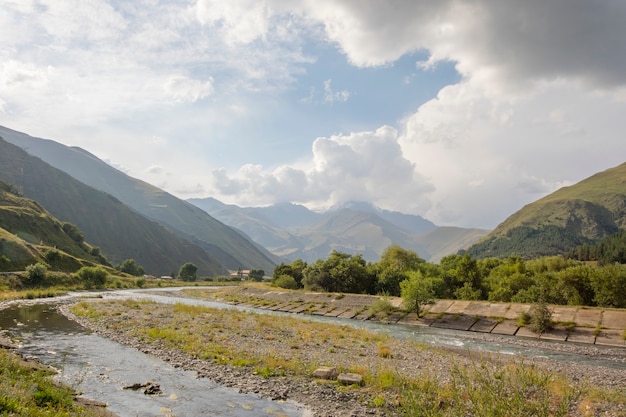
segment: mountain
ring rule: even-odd
[[[201,248],[177,236],[155,222],[148,219],[128,207],[110,195],[90,187],[0,138],[0,179],[15,186],[26,197],[36,201],[59,220],[76,225],[84,234],[86,240],[99,247],[103,254],[114,264],[129,258],[135,259],[148,274],[163,275],[178,271],[179,267],[186,262],[192,262],[198,266],[198,272],[203,275],[216,275],[224,273],[224,267]],[[4,220],[0,227],[5,226]]]
[[[276,263],[281,262],[278,258],[250,240],[247,236],[215,219],[199,208],[145,182],[132,178],[107,164],[85,150],[75,147],[68,147],[53,141],[30,136],[4,127],[0,127],[0,137],[13,144],[84,183],[96,189],[109,194],[144,216],[157,222],[178,236],[202,248],[222,265],[229,269],[246,268],[254,268],[272,271]]]
[[[626,229],[626,163],[596,174],[572,186],[564,187],[545,197],[524,207],[508,218],[482,240],[469,248],[467,252],[474,257],[504,257],[514,254],[528,258],[548,255],[563,254],[580,244],[587,244]]]
[[[107,264],[106,260],[90,245],[78,238],[79,234],[71,235],[65,232],[62,223],[36,202],[19,195],[13,185],[0,181],[0,270],[23,270],[26,266],[39,261],[48,263],[52,269],[73,272],[84,266],[102,264]]]
[[[407,249],[414,250],[423,258],[437,262],[442,257],[467,247],[485,235],[488,231],[477,229],[447,228],[438,227],[431,222],[418,216],[383,210],[365,202],[351,202],[331,209],[324,213],[316,213],[300,205],[292,204],[282,204],[266,207],[242,207],[224,204],[213,198],[187,200],[225,223],[241,230],[275,254],[290,260],[301,259],[310,262],[327,257],[333,249],[352,254],[359,253],[367,260],[377,262],[385,248],[391,244],[397,244]]]
[[[349,202],[345,204],[331,209],[330,212],[339,209],[348,209],[356,211],[371,213],[376,215],[394,225],[414,234],[423,234],[437,229],[436,225],[430,221],[425,219],[420,216],[407,214],[399,212],[381,209],[370,203],[366,202]]]

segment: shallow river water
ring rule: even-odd
[[[294,403],[273,401],[253,395],[240,394],[234,389],[221,387],[206,379],[198,378],[196,373],[174,368],[164,361],[96,335],[57,312],[54,304],[30,304],[13,306],[0,311],[0,328],[19,341],[21,353],[35,358],[60,370],[59,379],[83,394],[87,398],[107,403],[109,409],[122,417],[165,416],[223,416],[246,417],[269,415],[282,416],[305,416],[308,412]],[[158,396],[144,395],[141,389],[136,391],[122,389],[136,383],[145,384],[149,380],[159,384],[163,394]]]

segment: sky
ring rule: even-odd
[[[353,201],[367,201],[385,209],[420,215],[439,225],[492,229],[520,208],[554,191],[626,161],[626,3],[622,0],[384,0],[0,0],[0,125],[32,135],[83,148],[131,176],[145,181],[184,199],[213,197],[227,203],[253,207],[291,201],[318,210]]]

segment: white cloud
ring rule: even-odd
[[[427,180],[415,173],[413,164],[403,157],[398,141],[398,135],[395,129],[385,126],[375,131],[333,136],[328,138],[318,138],[313,142],[311,159],[300,166],[282,166],[270,171],[258,165],[244,165],[236,175],[230,175],[222,169],[213,172],[213,184],[218,194],[227,200],[237,199],[240,204],[249,205],[269,204],[278,201],[293,201],[305,203],[314,206],[329,206],[353,200],[364,201],[372,201],[383,207],[400,207],[408,211],[425,210],[428,205],[427,194],[433,189]]]
[[[269,30],[269,21],[271,13],[266,3],[262,1],[249,0],[245,0],[233,2],[227,2],[216,0],[199,0],[196,5],[196,12],[198,20],[203,24],[220,27],[229,43],[248,43],[258,38],[263,38]]]
[[[350,92],[346,90],[335,91],[331,88],[331,84],[332,80],[328,79],[329,80],[324,81],[324,102],[327,103],[332,104],[336,102],[346,102],[350,97]]]
[[[192,102],[192,103],[212,95],[214,91],[213,78],[209,77],[207,81],[202,81],[188,78],[180,75],[172,76],[166,81],[165,89],[168,94],[177,101],[182,102]]]
[[[431,178],[436,191],[431,194],[433,209],[423,214],[440,224],[474,225],[484,227],[493,227],[522,206],[564,186],[623,162],[626,146],[619,133],[625,124],[620,114],[626,111],[626,104],[618,101],[612,95],[594,93],[573,82],[549,83],[528,91],[522,96],[498,100],[489,95],[479,81],[468,80],[457,85],[445,87],[437,98],[421,106],[418,112],[407,119],[400,141],[405,158],[415,163],[417,171]]]

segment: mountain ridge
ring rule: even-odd
[[[109,194],[144,216],[159,223],[171,232],[186,240],[191,240],[227,268],[231,269],[244,268],[255,268],[270,271],[281,260],[248,239],[245,235],[215,219],[203,210],[143,181],[130,177],[81,148],[66,146],[52,140],[33,137],[24,133],[0,126],[0,137],[15,145],[84,183]]]
[[[595,174],[573,185],[562,188],[532,203],[528,204],[507,218],[490,233],[466,251],[474,257],[505,256],[507,251],[526,257],[533,257],[566,253],[576,246],[593,242],[626,229],[626,162],[617,166]]]
[[[80,182],[66,173],[51,166],[20,148],[7,142],[0,138],[0,179],[17,187],[24,196],[36,201],[59,220],[69,222],[77,226],[84,234],[86,240],[98,246],[111,262],[118,263],[125,259],[132,258],[142,265],[147,273],[164,275],[176,272],[183,263],[188,261],[197,264],[199,272],[212,275],[222,274],[226,271],[220,264],[201,248],[180,238],[153,221],[146,218],[123,204],[114,197]]]
[[[463,248],[467,247],[488,232],[482,229],[442,228],[419,216],[384,210],[366,202],[351,202],[331,208],[325,212],[315,212],[303,206],[291,203],[284,203],[273,206],[259,207],[240,207],[235,205],[222,203],[213,197],[203,199],[195,198],[187,200],[225,223],[242,230],[247,234],[274,253],[289,260],[302,259],[308,262],[327,257],[333,249],[354,254],[359,253],[367,260],[376,261],[388,245],[396,244],[415,251],[424,258],[436,261]],[[412,231],[422,231],[419,234]]]

